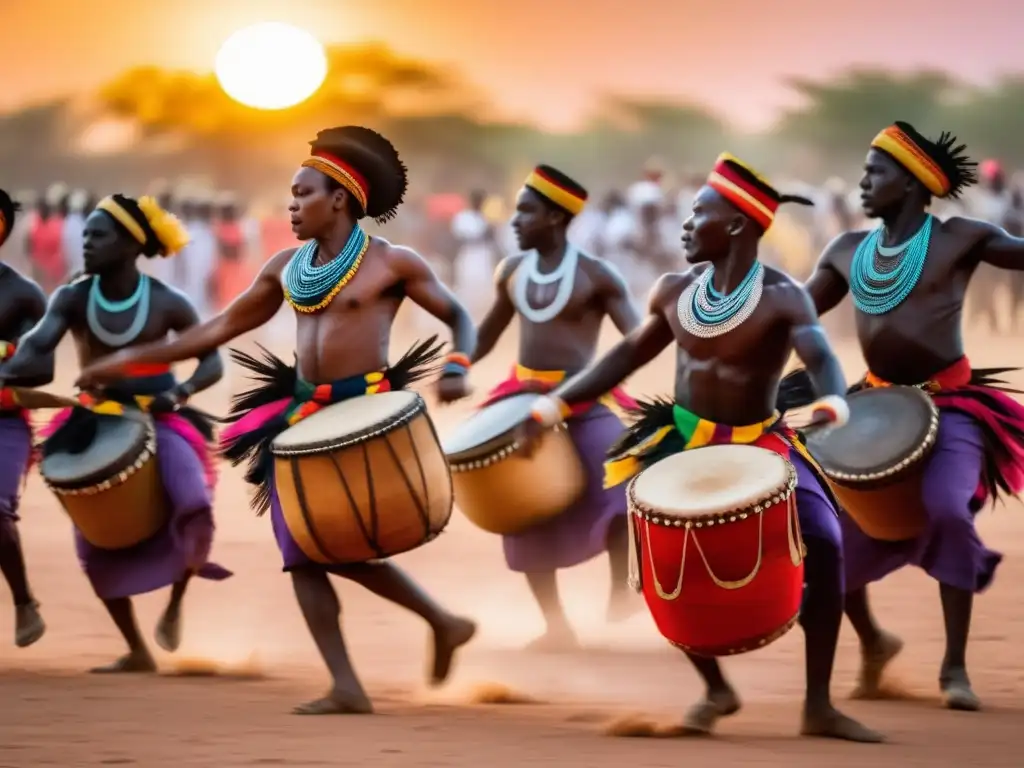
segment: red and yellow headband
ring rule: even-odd
[[[946,197],[951,192],[951,182],[934,160],[898,126],[893,125],[880,132],[870,145],[888,154],[910,172],[933,195],[940,198]]]
[[[566,188],[547,175],[540,169],[534,169],[523,184],[567,211],[574,215],[578,215],[586,205],[586,197]]]
[[[365,177],[340,158],[322,150],[314,150],[311,157],[302,162],[302,166],[314,169],[333,179],[355,197],[365,213],[368,207],[369,185]]]
[[[707,185],[727,199],[743,213],[755,221],[765,230],[771,226],[780,202],[778,195],[771,195],[751,183],[735,170],[735,166],[741,167],[765,186],[771,188],[770,183],[748,166],[728,153],[722,153],[718,158],[707,180]]]

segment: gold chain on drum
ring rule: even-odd
[[[755,505],[753,513],[758,516],[758,548],[757,559],[750,573],[739,580],[724,580],[715,574],[697,538],[696,529],[704,526],[702,522],[686,523],[679,574],[675,588],[672,592],[666,592],[657,576],[650,541],[650,517],[643,514],[647,558],[650,565],[656,594],[663,600],[673,601],[678,598],[682,590],[688,543],[692,534],[694,543],[703,562],[707,573],[715,585],[726,590],[736,590],[749,585],[757,576],[763,561],[763,527],[764,513],[770,505],[783,501],[787,503],[787,535],[790,558],[793,565],[799,565],[803,560],[804,553],[795,496],[795,474],[791,469],[789,480],[783,493]],[[637,558],[633,517],[636,510],[629,510],[628,517],[630,538],[628,580],[630,586],[639,592],[642,569]],[[729,517],[728,522],[747,519],[750,513],[744,512]],[[727,521],[723,518],[719,518],[719,526]],[[712,520],[707,523],[709,527],[715,524]]]

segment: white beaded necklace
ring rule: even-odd
[[[762,295],[764,279],[764,266],[756,262],[751,273],[749,286],[743,286],[732,294],[713,296],[712,280],[714,272],[714,268],[708,268],[686,289],[682,292],[677,304],[677,316],[683,329],[688,333],[699,338],[712,338],[723,335],[735,329],[748,319],[757,307]],[[709,313],[731,302],[732,306],[722,313],[726,316],[721,321],[708,323],[701,320],[698,313]]]
[[[532,323],[539,324],[546,323],[558,316],[568,303],[573,291],[579,258],[579,252],[573,245],[567,245],[565,254],[558,268],[547,274],[539,272],[540,255],[536,250],[528,251],[520,265],[514,290],[514,302],[519,313]],[[545,307],[538,309],[531,307],[528,300],[528,289],[530,282],[545,285],[559,282],[558,290],[552,302]]]

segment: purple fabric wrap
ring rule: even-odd
[[[880,579],[906,565],[917,565],[940,583],[977,593],[990,586],[1002,555],[985,547],[976,529],[974,517],[977,511],[972,503],[984,466],[984,443],[981,429],[973,418],[961,412],[942,409],[936,445],[926,467],[923,482],[923,498],[928,518],[928,528],[919,538],[905,542],[887,542],[875,540],[865,535],[845,513],[841,514],[845,553],[847,590],[853,591]]]
[[[18,521],[18,508],[32,449],[32,436],[29,426],[20,415],[0,414],[0,491],[0,522],[9,521],[14,522]]]
[[[617,415],[604,405],[597,404],[580,416],[567,421],[568,432],[578,452],[586,473],[586,487],[581,499],[555,519],[518,534],[502,537],[506,563],[513,572],[547,572],[580,564],[607,550],[608,529],[615,519],[626,515],[627,507],[624,484],[607,490],[603,488],[604,466],[607,451],[622,433],[623,425]]]
[[[165,527],[153,537],[130,549],[111,551],[94,548],[75,530],[75,546],[81,564],[97,595],[104,600],[134,596],[169,586],[185,577],[190,565],[199,564],[197,575],[205,579],[222,580],[232,575],[230,571],[207,560],[213,539],[214,529],[210,492],[203,463],[190,444],[171,427],[156,421],[158,467],[171,507],[171,515]]]

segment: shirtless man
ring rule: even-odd
[[[543,391],[585,368],[594,358],[603,320],[607,316],[624,335],[638,327],[641,320],[622,277],[608,263],[581,253],[565,239],[568,226],[585,205],[587,190],[554,168],[541,165],[530,174],[520,192],[512,224],[520,248],[527,253],[507,258],[497,267],[497,299],[480,326],[474,364],[488,355],[516,315],[520,319],[519,363],[513,367],[511,377],[494,390],[484,404],[528,390]],[[609,616],[613,621],[630,615],[634,600],[626,588],[628,557],[628,533],[624,489],[602,489],[602,467],[606,451],[622,433],[622,422],[607,406],[596,400],[577,410],[568,423],[569,433],[587,470],[587,483],[584,497],[554,520],[503,540],[506,563],[511,570],[524,574],[544,616],[547,630],[532,647],[553,650],[576,647],[576,639],[559,600],[556,571],[580,564],[605,551],[609,552],[612,582]]]
[[[39,612],[39,606],[30,589],[17,525],[20,497],[31,460],[33,437],[27,413],[13,403],[7,393],[0,389],[0,455],[4,456],[0,468],[0,568],[10,588],[15,608],[15,644],[19,647],[26,647],[38,641],[45,633],[45,625]],[[0,264],[0,364],[13,355],[20,340],[42,317],[46,309],[46,296],[36,283],[5,264]],[[14,228],[18,208],[6,191],[0,190],[0,246],[6,241]],[[40,375],[6,382],[23,386],[36,386],[50,382],[53,375],[53,355],[46,355],[40,362]]]
[[[948,133],[931,142],[906,123],[897,123],[878,134],[868,152],[860,187],[864,212],[883,223],[877,230],[843,233],[828,246],[806,287],[819,313],[830,311],[850,292],[854,303],[858,336],[869,373],[864,386],[890,383],[912,385],[928,384],[941,414],[937,442],[924,473],[923,496],[930,526],[919,539],[903,544],[872,541],[843,514],[847,593],[846,612],[860,637],[863,662],[856,696],[877,697],[883,669],[898,654],[903,642],[879,628],[869,610],[865,586],[908,564],[918,565],[939,582],[946,632],[946,649],[938,680],[948,708],[974,710],[981,706],[967,675],[966,650],[974,595],[990,586],[1001,555],[985,547],[975,528],[974,515],[996,492],[1019,493],[1024,479],[1024,408],[994,387],[993,371],[972,371],[965,355],[961,331],[964,298],[973,272],[981,265],[1024,271],[1024,239],[1012,237],[993,223],[958,217],[938,221],[926,211],[933,198],[955,197],[976,180],[974,166]]]
[[[683,226],[682,242],[689,263],[711,262],[682,273],[662,276],[652,291],[647,321],[588,370],[558,388],[535,407],[534,418],[542,427],[556,423],[567,406],[595,399],[674,344],[677,350],[674,403],[643,403],[643,415],[610,455],[607,482],[620,482],[666,455],[715,442],[746,442],[784,455],[798,470],[797,506],[806,548],[805,567],[806,588],[800,619],[805,635],[806,692],[801,734],[863,742],[880,742],[881,737],[832,707],[830,681],[843,610],[842,545],[837,510],[794,433],[781,423],[774,412],[777,389],[785,365],[793,351],[807,364],[820,399],[815,408],[815,421],[847,417],[844,377],[805,291],[783,272],[763,266],[757,258],[759,240],[772,222],[780,202],[809,202],[781,194],[735,158],[723,154],[693,203],[692,213]],[[723,675],[717,660],[689,656],[707,686],[706,697],[689,711],[683,724],[687,733],[710,734],[717,719],[739,711],[740,699]],[[538,425],[531,422],[524,429],[524,438],[537,433]]]
[[[447,679],[455,651],[474,635],[475,624],[451,614],[425,594],[393,562],[381,561],[342,566],[322,566],[306,557],[289,534],[274,488],[269,442],[286,427],[302,403],[294,399],[297,383],[330,383],[341,399],[367,393],[367,377],[383,370],[391,389],[398,389],[425,375],[437,352],[428,344],[420,345],[389,369],[387,363],[393,319],[407,297],[452,328],[455,359],[464,359],[477,343],[475,329],[468,313],[416,252],[365,234],[358,222],[368,216],[382,223],[393,217],[407,190],[406,170],[393,146],[381,135],[362,127],[348,126],[321,131],[312,143],[312,154],[292,178],[291,228],[306,245],[280,252],[268,261],[252,285],[219,315],[175,340],[127,351],[88,368],[82,382],[116,379],[129,364],[168,362],[197,357],[271,321],[285,300],[297,311],[297,370],[272,357],[268,366],[245,356],[251,366],[271,376],[265,387],[249,392],[234,418],[252,417],[264,423],[228,434],[226,454],[237,461],[254,453],[247,479],[262,489],[256,500],[261,507],[269,506],[276,539],[303,615],[334,681],[327,696],[296,708],[296,714],[370,713],[373,707],[349,661],[339,624],[340,603],[327,575],[333,572],[421,616],[434,631],[433,682]],[[466,396],[465,366],[452,361],[439,383],[440,400],[447,402]],[[275,415],[261,418],[256,410],[279,401]]]
[[[127,643],[129,654],[93,672],[155,672],[156,664],[140,634],[130,597],[171,586],[171,597],[156,630],[156,643],[169,652],[177,651],[181,638],[181,604],[192,575],[220,580],[231,573],[207,561],[214,532],[211,503],[214,480],[211,424],[186,405],[190,396],[215,384],[224,375],[220,356],[215,348],[203,355],[192,377],[179,385],[168,367],[137,373],[105,389],[92,392],[82,403],[104,400],[137,405],[154,414],[156,422],[158,468],[171,505],[171,516],[159,534],[125,551],[95,548],[76,530],[76,551],[92,586]],[[183,226],[151,198],[133,199],[117,194],[102,200],[86,220],[83,243],[86,275],[56,290],[42,320],[22,340],[14,356],[0,367],[0,378],[19,378],[52,375],[51,355],[67,332],[72,334],[82,367],[117,350],[164,339],[171,333],[180,333],[199,322],[193,307],[182,293],[140,273],[137,257],[169,257],[188,241]],[[70,442],[79,442],[94,418],[86,408],[60,414],[45,431],[44,455]]]

